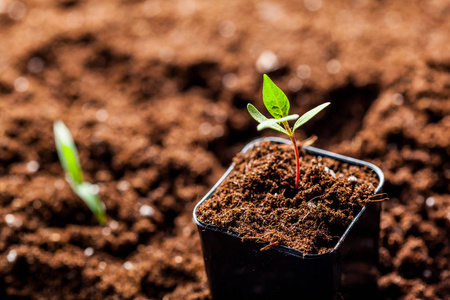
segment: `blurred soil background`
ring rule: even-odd
[[[387,180],[384,190],[391,198],[384,206],[381,237],[379,290],[381,299],[448,299],[450,292],[450,159],[450,1],[301,0],[297,1],[115,0],[64,0],[18,1],[0,0],[0,299],[209,299],[198,234],[191,215],[194,205],[220,176],[234,154],[246,143],[263,133],[256,132],[256,125],[244,108],[249,102],[261,109],[262,73],[267,73],[292,99],[292,113],[302,113],[326,100],[333,104],[299,131],[299,139],[317,134],[320,147],[373,162],[383,169]],[[106,227],[99,226],[83,202],[70,190],[58,161],[53,139],[52,122],[62,119],[74,134],[87,180],[98,184],[100,197],[106,203],[108,220]]]

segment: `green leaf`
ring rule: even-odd
[[[312,109],[304,114],[298,119],[294,125],[293,130],[293,132],[298,128],[307,122],[322,110],[330,104],[330,102],[329,102],[322,104],[313,109]]]
[[[81,184],[75,185],[74,190],[77,195],[81,198],[97,218],[98,222],[102,225],[106,222],[106,216],[103,203],[100,200],[97,195],[94,191],[92,184],[88,182],[82,182]]]
[[[281,89],[277,87],[273,81],[264,73],[263,88],[263,101],[266,108],[269,112],[274,118],[280,118],[285,117],[289,115],[290,104],[288,98]]]
[[[259,131],[264,129],[266,128],[270,128],[272,125],[287,121],[295,120],[299,118],[299,115],[295,114],[288,116],[283,118],[275,119],[274,118],[268,119],[257,126],[257,130]]]
[[[259,123],[263,123],[267,121],[268,119],[262,114],[258,111],[256,107],[251,104],[248,104],[247,107],[249,114]],[[288,132],[282,127],[278,124],[276,123],[267,127],[277,131],[278,131],[287,135],[288,135]]]
[[[54,122],[54,128],[55,142],[59,159],[62,166],[73,182],[70,184],[78,184],[82,183],[83,179],[83,175],[76,147],[71,134],[68,128],[60,121]]]

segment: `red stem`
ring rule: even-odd
[[[295,188],[298,189],[299,181],[300,168],[299,165],[299,155],[297,146],[295,137],[292,135],[290,138],[293,144],[296,158],[296,173]]]

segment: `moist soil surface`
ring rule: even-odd
[[[250,102],[263,112],[261,97],[262,72],[266,72],[288,95],[293,113],[301,114],[323,102],[330,101],[331,105],[297,132],[297,139],[302,140],[313,134],[318,136],[318,147],[372,162],[382,169],[387,178],[383,189],[391,199],[383,203],[378,288],[383,299],[444,299],[450,296],[450,184],[450,48],[450,3],[446,1],[389,1],[367,0],[305,1],[282,0],[278,1],[134,0],[58,0],[24,1],[0,0],[0,299],[209,299],[209,295],[197,229],[192,220],[192,208],[219,178],[239,150],[259,134],[245,107]],[[100,226],[82,201],[75,196],[66,182],[56,154],[52,131],[53,121],[63,120],[74,136],[87,181],[97,184],[108,215],[106,226]]]
[[[201,205],[196,212],[200,221],[237,233],[242,239],[287,246],[307,254],[321,254],[332,250],[352,220],[373,194],[378,183],[374,173],[366,168],[350,165],[328,158],[315,157],[300,149],[300,185],[295,189],[295,157],[292,145],[285,145],[268,142],[263,142],[247,152],[239,154],[234,160],[235,165],[232,172],[217,189],[212,196]]]

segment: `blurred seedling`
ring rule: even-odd
[[[262,96],[264,104],[267,110],[274,118],[268,119],[251,104],[247,105],[248,112],[256,121],[260,123],[257,127],[258,131],[268,128],[278,131],[287,135],[290,139],[294,147],[296,162],[296,171],[295,188],[298,188],[300,171],[298,149],[294,133],[301,126],[307,122],[331,103],[327,102],[320,105],[300,116],[296,114],[289,115],[290,103],[287,97],[281,89],[264,73],[263,88]],[[296,120],[294,126],[290,128],[288,121],[292,121]]]
[[[106,220],[105,207],[97,195],[96,189],[91,183],[83,181],[83,175],[77,150],[72,136],[69,130],[62,121],[55,121],[53,127],[57,151],[60,162],[65,172],[66,181],[69,183],[72,189],[85,203],[96,217],[98,221],[101,225],[105,224]]]

